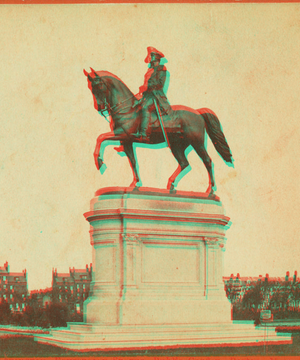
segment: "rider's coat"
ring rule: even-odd
[[[157,101],[161,109],[165,111],[167,114],[171,112],[171,107],[169,102],[163,90],[164,85],[166,80],[166,66],[160,65],[149,69],[145,75],[144,84],[140,88],[140,93],[143,93],[144,100],[148,100],[150,98],[155,98]]]

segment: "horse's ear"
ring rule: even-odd
[[[100,77],[99,76],[94,69],[90,67],[91,71],[95,74],[96,77]]]
[[[87,73],[85,69],[83,71],[84,73],[88,78],[91,83],[93,80],[93,78]]]

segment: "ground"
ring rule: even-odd
[[[103,352],[81,352],[66,350],[54,346],[39,344],[31,337],[0,337],[0,357],[18,357],[22,358],[27,357],[89,357],[98,357],[105,356],[109,357],[156,356],[215,356],[256,355],[267,355],[272,356],[276,355],[295,356],[300,354],[300,333],[295,333],[293,336],[293,344],[285,345],[271,345],[264,348],[264,346],[235,347],[197,348],[187,348],[134,351],[121,351],[115,352],[111,351]]]

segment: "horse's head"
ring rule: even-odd
[[[89,82],[89,87],[92,92],[94,99],[94,105],[96,110],[102,113],[105,111],[109,111],[110,106],[108,100],[108,93],[109,91],[108,86],[104,79],[97,74],[92,68],[92,72],[90,74],[85,70],[84,69],[84,73],[87,77]]]

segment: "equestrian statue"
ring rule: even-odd
[[[119,151],[124,151],[128,158],[133,171],[134,179],[130,187],[137,187],[141,184],[136,164],[135,154],[133,150],[133,143],[144,143],[156,145],[165,142],[170,148],[172,153],[178,162],[178,167],[168,180],[167,189],[171,191],[175,190],[178,180],[189,165],[185,152],[188,147],[192,146],[203,162],[208,172],[209,178],[208,194],[213,194],[216,188],[211,159],[208,154],[205,147],[205,131],[207,132],[217,151],[228,164],[233,162],[231,152],[221,128],[220,122],[214,112],[206,108],[196,110],[183,106],[171,106],[164,92],[164,87],[167,76],[167,71],[165,66],[161,64],[164,54],[152,47],[148,47],[145,62],[149,64],[149,68],[145,76],[144,84],[140,87],[138,95],[134,95],[129,89],[118,77],[107,71],[96,71],[91,68],[91,72],[83,71],[88,80],[88,85],[93,95],[95,109],[105,117],[109,116],[110,120],[111,131],[100,135],[97,139],[94,155],[95,163],[98,170],[103,166],[103,156],[104,148],[102,144],[106,141],[120,141],[121,147],[115,149]]]

